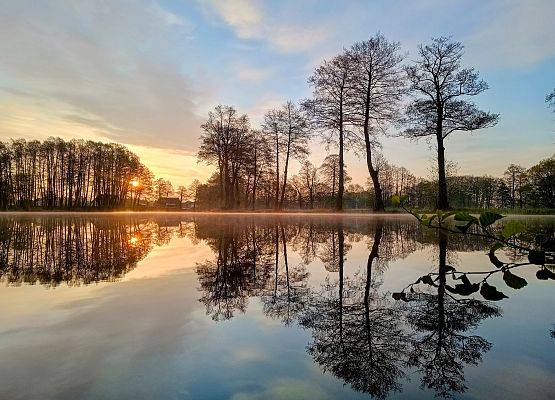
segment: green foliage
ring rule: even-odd
[[[506,239],[508,239],[523,232],[525,230],[525,226],[524,225],[521,221],[520,221],[513,220],[509,221],[505,224],[502,232],[502,236]]]
[[[545,251],[543,246],[549,241],[542,235],[536,236],[536,245],[542,250],[534,250],[508,240],[526,231],[526,227],[521,221],[511,220],[504,225],[501,236],[495,234],[488,228],[505,216],[501,214],[489,211],[483,211],[478,218],[466,212],[449,212],[437,211],[432,214],[420,214],[405,206],[405,199],[396,196],[395,202],[418,219],[421,224],[428,227],[443,231],[473,235],[494,240],[489,250],[488,255],[490,262],[498,269],[493,271],[475,272],[474,273],[487,275],[480,283],[472,283],[468,278],[466,273],[458,274],[452,266],[446,266],[437,273],[431,273],[421,277],[415,282],[407,287],[411,293],[415,293],[414,286],[420,284],[424,284],[437,287],[437,283],[440,275],[450,273],[453,279],[461,281],[453,287],[445,283],[445,288],[449,293],[468,296],[479,291],[486,300],[498,301],[508,297],[494,286],[487,283],[487,279],[496,272],[502,272],[505,284],[512,289],[520,289],[527,286],[527,280],[512,273],[510,269],[514,267],[533,264],[541,266],[536,275],[538,279],[543,280],[555,279],[555,273],[545,267],[546,261],[553,260],[553,254]],[[528,253],[528,263],[516,264],[503,262],[494,253],[504,247],[511,247]],[[442,223],[454,214],[454,221],[462,223],[455,225],[456,231]],[[409,301],[405,296],[403,291],[394,294],[394,298]],[[477,227],[475,231],[468,232],[471,226]]]
[[[486,211],[482,213],[481,214],[479,218],[480,223],[483,228],[490,226],[498,220],[504,217],[503,216],[503,215],[497,213]]]
[[[466,212],[457,212],[454,217],[455,221],[464,221],[473,222],[477,220],[476,217],[473,216]]]

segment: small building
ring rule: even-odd
[[[182,209],[187,210],[191,210],[195,208],[195,203],[192,201],[184,201],[182,204]]]
[[[157,200],[156,205],[157,208],[172,209],[177,209],[177,210],[181,209],[182,205],[180,199],[177,197],[161,197]]]

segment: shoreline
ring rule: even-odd
[[[16,216],[51,215],[79,215],[83,216],[88,215],[94,216],[123,215],[143,215],[192,216],[196,215],[203,216],[272,216],[276,217],[285,216],[315,216],[324,217],[328,216],[337,217],[396,217],[394,216],[402,217],[411,216],[411,214],[402,211],[384,212],[377,213],[370,211],[354,211],[348,210],[343,212],[325,211],[271,211],[170,211],[163,210],[141,211],[122,210],[108,211],[56,210],[31,210],[27,211],[17,210],[11,210],[9,211],[0,211],[0,217],[12,215]],[[505,213],[498,211],[506,217],[555,217],[555,211],[546,213]],[[465,211],[477,215],[481,212],[475,211]],[[433,212],[427,210],[428,215]]]

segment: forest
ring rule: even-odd
[[[555,159],[552,155],[529,168],[510,163],[502,177],[461,175],[456,165],[445,157],[446,144],[450,135],[490,128],[498,122],[499,114],[479,109],[472,99],[489,88],[473,67],[463,67],[463,44],[442,36],[418,47],[415,60],[409,62],[400,45],[378,33],[365,41],[356,43],[317,67],[308,79],[313,96],[298,102],[288,101],[283,106],[267,111],[260,127],[252,126],[249,117],[228,105],[216,105],[202,125],[198,161],[216,170],[207,182],[194,181],[188,186],[175,187],[166,179],[157,179],[135,154],[120,144],[50,138],[44,141],[19,139],[0,143],[0,210],[72,210],[164,208],[162,199],[174,198],[178,207],[196,210],[265,210],[278,211],[286,209],[320,210],[371,209],[379,213],[391,209],[393,196],[406,196],[407,205],[424,209],[482,209],[545,210],[555,209]],[[435,147],[434,164],[428,177],[418,177],[406,168],[394,165],[381,154],[381,140],[387,136],[397,136],[412,140],[425,139]],[[344,160],[347,151],[365,160],[368,177],[365,183],[354,183],[349,175],[349,168],[361,168],[355,165],[347,166]],[[329,153],[319,166],[310,161],[309,143],[323,143]],[[545,97],[548,107],[555,109],[555,89]]]

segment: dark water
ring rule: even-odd
[[[555,281],[548,275],[552,268],[527,265],[512,268],[509,276],[492,264],[487,254],[488,241],[467,236],[442,234],[420,226],[410,217],[212,215],[19,215],[0,215],[0,399],[351,399],[388,398],[427,399],[435,396],[474,399],[548,399],[555,394]],[[533,217],[524,220],[531,233],[522,239],[533,242],[537,233],[552,234],[555,218]],[[499,250],[496,254],[503,262],[518,263],[524,259],[517,251]],[[508,297],[493,302],[497,294],[482,290],[484,283]]]

